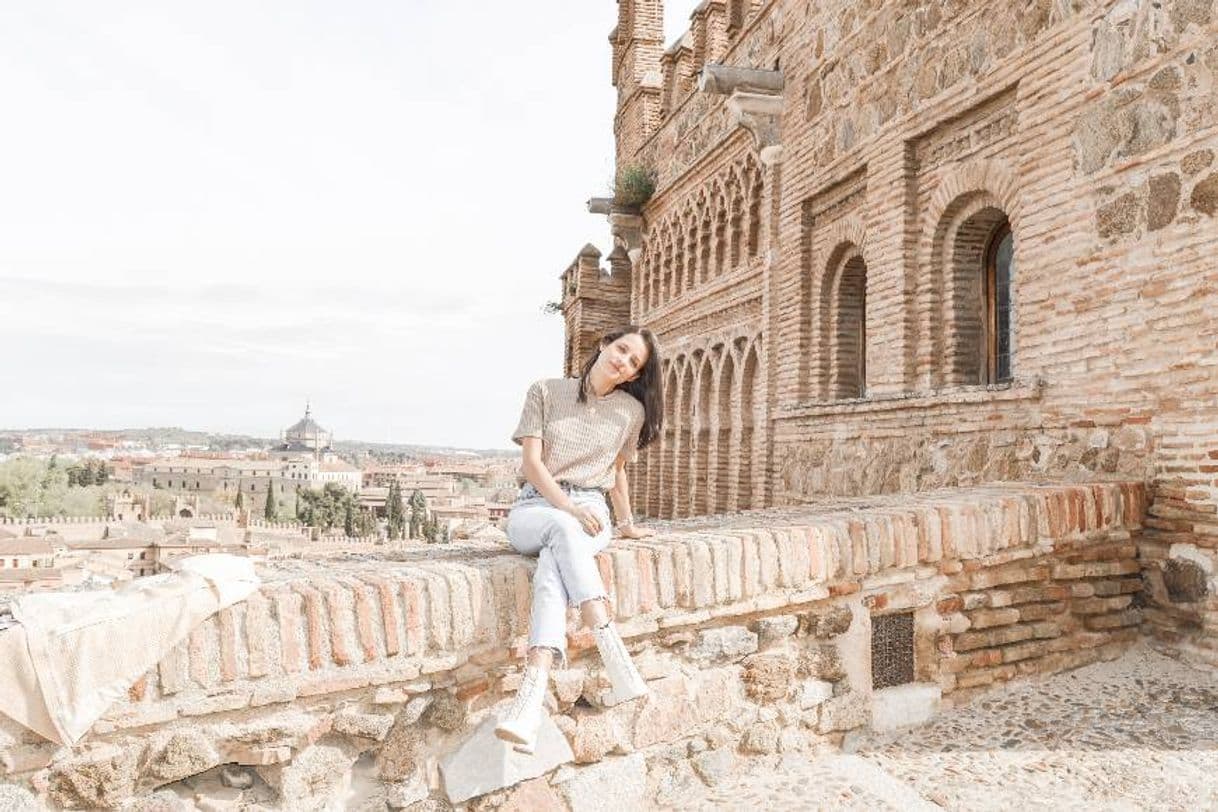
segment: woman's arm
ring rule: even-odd
[[[591,536],[601,533],[602,527],[599,517],[589,507],[576,504],[562,489],[541,460],[543,440],[539,437],[526,436],[522,438],[522,471],[526,479],[551,505],[575,517]]]
[[[609,492],[616,519],[616,526],[621,536],[625,538],[642,538],[654,535],[654,530],[634,525],[630,502],[628,478],[625,469],[628,457],[624,451],[615,459],[615,483]]]

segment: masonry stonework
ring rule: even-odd
[[[1134,537],[1145,519],[1146,488],[1131,482],[1068,486],[1016,485],[825,501],[812,505],[663,523],[652,540],[618,542],[597,557],[614,615],[651,692],[641,701],[605,708],[607,684],[589,632],[579,630],[572,610],[568,634],[571,667],[554,672],[548,704],[569,752],[524,783],[471,798],[462,792],[471,771],[494,777],[503,759],[463,764],[452,755],[474,739],[520,683],[534,563],[493,542],[468,542],[404,553],[396,560],[301,562],[261,568],[265,583],[253,596],[209,619],[128,691],[75,747],[59,747],[0,718],[0,778],[55,808],[142,808],[152,794],[171,810],[186,796],[207,810],[257,802],[284,809],[407,808],[424,801],[474,808],[586,808],[607,793],[626,795],[632,809],[674,804],[681,791],[673,776],[723,772],[739,754],[813,753],[839,747],[850,731],[890,729],[928,718],[997,682],[1118,657],[1136,637],[1143,611],[1134,599],[1140,584]],[[895,683],[878,673],[891,651],[876,651],[871,627],[897,618],[904,677]]]
[[[1218,663],[1214,589],[1169,590],[1186,569],[1197,584],[1212,583],[1218,545],[1218,262],[1218,9],[1211,0],[998,3],[702,2],[688,33],[664,54],[651,47],[660,0],[620,0],[620,23],[612,36],[618,101],[617,164],[655,168],[659,187],[642,209],[630,265],[630,318],[655,330],[665,350],[666,428],[635,467],[638,508],[649,517],[678,517],[805,502],[826,496],[893,493],[1001,481],[1091,481],[1130,477],[1147,482],[1153,493],[1147,532],[1138,537],[1156,640],[1177,651]],[[998,260],[1007,234],[1010,255]]]

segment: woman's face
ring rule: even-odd
[[[646,344],[642,336],[636,333],[631,333],[620,337],[602,346],[596,365],[613,386],[636,379],[647,361],[648,353]]]

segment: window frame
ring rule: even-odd
[[[984,253],[983,320],[986,334],[984,345],[985,358],[982,367],[985,384],[990,385],[1012,382],[1013,378],[1013,355],[1011,343],[1012,335],[1008,335],[1008,374],[1004,377],[999,376],[999,361],[998,342],[999,336],[998,278],[998,250],[1009,235],[1012,240],[1012,267],[1013,259],[1014,238],[1009,219],[1004,219],[988,237]],[[1008,277],[1007,328],[1009,333],[1013,333],[1012,322],[1011,290],[1013,279]],[[1008,268],[1009,277],[1013,276]]]

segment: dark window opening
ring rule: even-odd
[[[913,613],[900,613],[872,617],[871,653],[873,689],[878,689],[911,683],[914,681]]]
[[[1011,381],[1012,376],[1012,348],[1011,344],[1012,324],[1012,312],[1011,289],[1014,269],[1013,252],[1013,236],[1008,223],[1004,222],[991,238],[986,254],[986,308],[987,356],[986,371],[988,383],[999,383]]]

